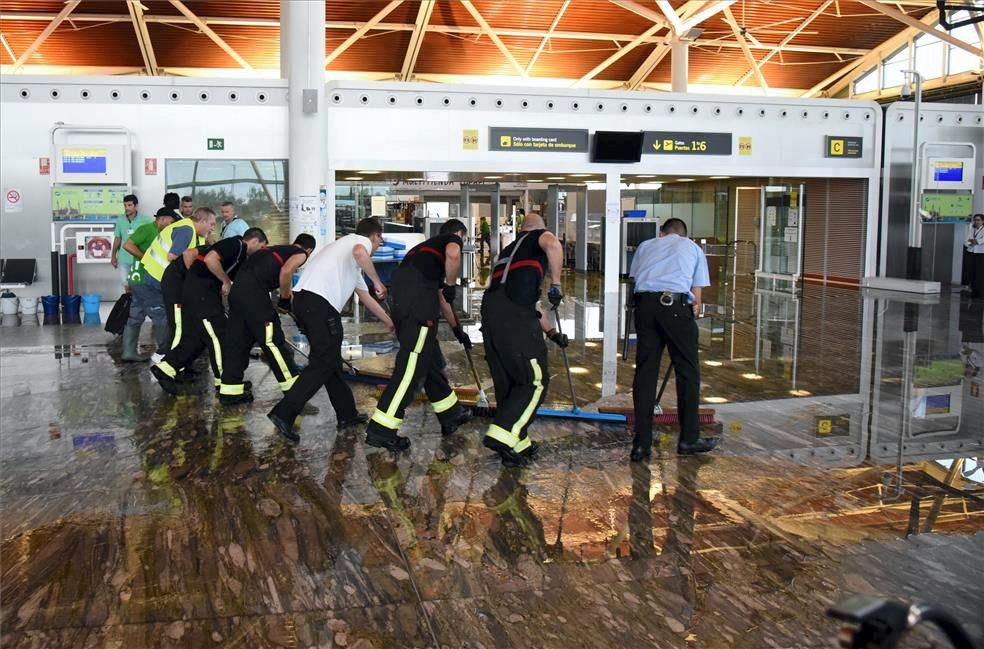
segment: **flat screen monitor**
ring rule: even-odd
[[[74,148],[64,147],[62,154],[62,174],[105,174],[107,170],[107,151],[103,148]]]
[[[639,131],[624,132],[620,131],[596,131],[594,134],[591,161],[601,163],[636,163],[641,161],[643,142],[643,132]]]
[[[96,185],[119,184],[129,184],[129,150],[125,145],[113,143],[71,143],[57,146],[52,164],[52,179],[55,184]]]
[[[963,164],[959,161],[935,161],[933,169],[934,182],[956,182],[958,183],[963,181]]]

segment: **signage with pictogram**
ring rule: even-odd
[[[8,213],[19,212],[22,210],[22,195],[20,191],[16,189],[9,189],[4,192],[4,211]]]
[[[39,157],[39,175],[50,175],[50,157]]]
[[[158,167],[156,158],[145,158],[144,162],[145,164],[144,172],[146,176],[156,176]]]

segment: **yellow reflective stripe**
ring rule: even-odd
[[[532,443],[530,438],[526,437],[518,442],[513,448],[516,453],[520,453],[530,447]]]
[[[215,333],[211,323],[208,319],[203,319],[203,325],[211,340],[217,369],[220,375],[223,367],[222,360],[222,349],[220,341]]]
[[[273,341],[273,323],[265,323],[265,344],[268,349],[275,360],[280,370],[285,382],[292,376],[282,355]]]
[[[390,417],[395,417],[396,412],[400,404],[403,400],[414,376],[418,358],[428,335],[428,327],[420,327],[420,329],[414,349],[410,352],[405,370],[402,378],[387,410],[385,414]]]
[[[219,387],[222,386],[222,383],[220,378],[214,378],[213,381],[215,387]]]
[[[531,400],[517,421],[512,428],[512,434],[518,439],[519,435],[523,428],[528,423],[532,416],[540,399],[543,390],[542,381],[542,372],[536,359],[530,359],[530,363],[532,367],[534,376],[533,384],[535,387]]]
[[[176,377],[177,371],[167,362],[162,360],[162,361],[156,364],[156,367],[162,371],[168,376],[172,379]]]
[[[441,413],[448,410],[458,403],[458,399],[455,392],[453,391],[445,398],[431,404],[436,413]]]
[[[165,266],[169,265],[169,261],[164,257],[162,258],[155,248],[151,247],[148,251],[149,255],[161,266]]]
[[[383,426],[392,430],[396,430],[400,427],[402,420],[388,415],[377,408],[370,419]]]
[[[280,387],[283,392],[287,392],[293,385],[297,381],[298,376],[293,376],[288,379],[284,381],[279,383]]]
[[[510,448],[513,448],[519,441],[517,437],[505,429],[494,424],[491,424],[485,435],[494,439],[504,444]]]
[[[220,383],[220,394],[232,396],[236,396],[244,394],[245,390],[245,384],[230,384]]]
[[[174,308],[175,330],[171,345],[172,350],[177,347],[182,337],[182,306],[175,304]]]

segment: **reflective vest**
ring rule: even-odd
[[[172,246],[172,237],[176,228],[192,228],[192,237],[188,247],[193,248],[205,244],[205,237],[200,237],[194,229],[194,223],[186,218],[175,222],[162,230],[145,253],[141,261],[146,273],[160,282],[164,272],[169,263],[168,254]]]

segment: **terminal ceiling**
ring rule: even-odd
[[[690,40],[689,79],[692,90],[799,96],[821,96],[846,75],[892,53],[884,50],[934,25],[938,16],[933,0],[736,0],[328,0],[326,7],[326,78],[512,84],[589,88],[668,89],[671,77],[670,39],[681,35]],[[80,74],[135,74],[279,77],[280,0],[235,1],[211,0],[1,0],[0,5],[1,61],[3,73]]]

